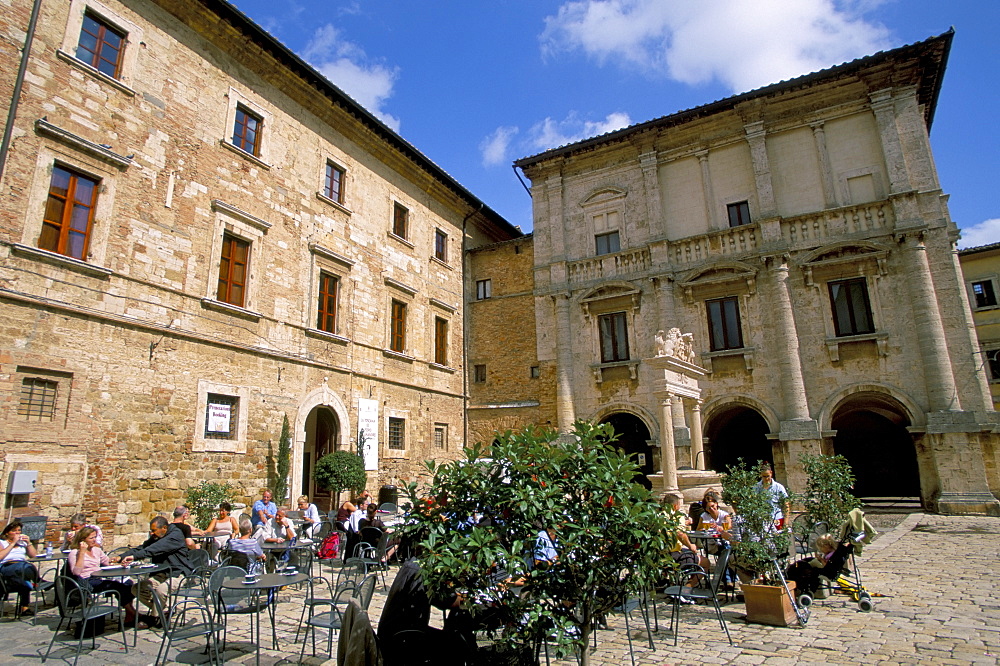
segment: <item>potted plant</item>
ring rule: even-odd
[[[406,487],[414,507],[403,537],[416,545],[423,581],[431,598],[458,594],[463,608],[473,614],[489,612],[493,627],[490,663],[501,657],[495,651],[518,652],[518,657],[534,661],[538,642],[546,635],[562,657],[580,649],[582,666],[589,664],[588,641],[596,620],[630,594],[647,587],[657,578],[678,527],[677,520],[668,518],[647,490],[634,482],[639,467],[612,443],[615,438],[611,427],[578,422],[569,436],[548,429],[500,433],[489,448],[479,444],[465,450],[465,460],[444,463],[426,462],[432,483],[422,494],[413,482]],[[551,538],[554,557],[538,562],[537,543],[546,546]]]
[[[362,491],[367,481],[363,459],[358,455],[349,451],[339,450],[323,456],[316,463],[314,473],[314,479],[321,488],[331,491],[335,497],[345,490]]]
[[[776,529],[774,517],[774,508],[768,495],[756,487],[761,477],[757,465],[750,467],[741,458],[722,479],[723,500],[735,510],[732,543],[732,560],[742,582],[741,589],[745,599],[748,622],[784,626],[789,626],[797,620],[796,610],[793,604],[794,582],[783,583],[783,571],[790,546],[790,535],[787,529]]]
[[[855,478],[848,462],[843,456],[835,456],[804,454],[798,459],[807,476],[806,487],[804,493],[796,493],[793,498],[795,504],[801,507],[803,512],[796,522],[801,522],[801,528],[795,528],[808,538],[825,526],[825,531],[834,532],[839,529],[851,511],[861,506],[861,501],[851,493],[855,482]]]

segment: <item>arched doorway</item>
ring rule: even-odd
[[[316,461],[323,456],[336,450],[339,439],[339,424],[336,414],[328,407],[321,405],[313,408],[307,416],[305,426],[305,439],[302,456],[301,481],[302,493],[308,495],[320,510],[331,510],[333,499],[329,491],[317,489],[313,476],[313,469]]]
[[[859,497],[920,497],[920,483],[918,463],[912,437],[906,429],[911,423],[904,407],[890,396],[874,392],[855,393],[834,410],[830,426],[837,432],[834,441],[834,452],[845,457],[848,461],[856,478],[854,494]]]
[[[749,465],[762,460],[774,464],[772,448],[767,436],[769,428],[763,416],[755,410],[744,405],[733,405],[714,414],[706,425],[705,432],[708,442],[705,448],[706,468],[719,472],[725,472],[741,458]]]
[[[651,484],[646,475],[654,473],[652,450],[649,444],[650,434],[648,428],[642,420],[633,414],[622,412],[615,412],[601,419],[600,424],[610,423],[618,437],[615,443],[620,449],[633,458],[641,469],[634,481],[651,490]]]

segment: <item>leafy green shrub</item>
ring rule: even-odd
[[[557,627],[558,654],[567,655],[572,646],[583,647],[583,665],[590,663],[586,647],[594,619],[620,602],[624,595],[649,585],[660,576],[678,527],[644,488],[633,481],[639,469],[627,455],[611,444],[615,437],[610,425],[597,426],[577,421],[570,437],[551,430],[500,433],[489,448],[479,444],[465,450],[465,460],[425,464],[433,479],[427,493],[420,494],[414,482],[406,488],[414,507],[409,525],[403,528],[404,538],[417,548],[424,583],[431,598],[460,594],[462,607],[474,613],[487,607],[494,616],[496,646],[533,646]],[[529,567],[539,532],[549,527],[556,531],[558,559],[550,564]],[[498,570],[506,571],[511,580],[525,579],[522,588],[497,579]],[[467,519],[480,515],[478,523]]]
[[[195,517],[196,528],[203,529],[207,528],[217,513],[217,508],[221,502],[234,502],[237,497],[237,491],[227,483],[204,481],[197,486],[189,487],[185,493],[185,504]]]
[[[788,531],[775,529],[774,508],[768,494],[756,488],[760,476],[758,466],[748,466],[741,457],[722,478],[723,501],[734,508],[734,516],[732,552],[734,562],[737,568],[754,579],[766,583],[776,582],[775,560],[787,554],[791,540]]]
[[[812,533],[817,523],[823,522],[831,532],[837,530],[844,521],[850,511],[861,506],[861,501],[851,493],[855,482],[855,478],[848,462],[843,456],[835,456],[804,454],[799,459],[808,477],[805,492],[796,494],[793,499],[801,505],[805,515],[805,527],[807,535]]]
[[[337,493],[347,490],[362,491],[367,481],[363,459],[357,454],[341,450],[323,456],[315,463],[314,478],[321,488]]]

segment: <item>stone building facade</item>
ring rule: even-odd
[[[16,94],[21,45],[31,40],[0,186],[0,463],[5,481],[16,469],[39,472],[36,493],[7,496],[7,511],[46,514],[57,524],[76,511],[87,511],[122,544],[146,532],[148,518],[181,502],[185,489],[204,480],[229,481],[248,502],[264,487],[285,415],[294,429],[290,496],[316,493],[310,472],[317,457],[335,449],[353,449],[363,426],[369,451],[369,489],[414,478],[420,460],[454,456],[465,435],[464,297],[466,249],[515,237],[519,232],[405,141],[227,3],[219,0],[42,0],[37,22],[31,23],[31,0],[12,0],[1,13],[0,92],[5,116]]]
[[[990,384],[990,388],[994,409],[1000,404],[1000,242],[987,245],[964,249],[959,252],[959,257],[978,339],[981,356],[980,360]]]
[[[997,421],[977,349],[970,310],[954,244],[959,232],[949,216],[930,151],[929,132],[953,35],[948,34],[521,159],[515,163],[532,182],[536,363],[554,368],[556,424],[565,431],[576,418],[611,422],[660,487],[676,487],[687,470],[724,469],[739,458],[772,460],[779,476],[795,488],[804,482],[797,458],[804,453],[842,453],[852,463],[861,496],[919,496],[927,508],[944,512],[1000,512]],[[657,349],[672,333],[691,344],[693,354],[678,359]],[[545,399],[520,390],[516,399]],[[491,415],[470,412],[471,420]]]

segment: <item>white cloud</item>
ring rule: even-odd
[[[384,106],[393,93],[393,87],[399,73],[399,69],[371,62],[361,47],[342,38],[340,33],[331,23],[317,29],[303,51],[303,57],[328,79],[398,133],[401,121],[387,112]]]
[[[549,117],[537,123],[529,130],[530,140],[530,148],[534,151],[542,151],[603,134],[626,127],[632,123],[627,113],[615,112],[600,121],[585,121],[578,118],[576,113],[570,113],[564,120],[555,120]]]
[[[519,128],[515,126],[500,126],[491,135],[483,139],[479,146],[482,156],[482,163],[484,167],[489,167],[498,165],[508,161],[508,151],[512,140],[519,131]]]
[[[958,243],[958,247],[963,249],[967,248],[980,246],[1000,242],[1000,218],[993,218],[969,227],[965,227],[961,229],[961,238]]]
[[[853,0],[704,0],[700,2],[664,2],[660,0],[575,0],[562,4],[556,15],[547,17],[541,40],[543,52],[551,57],[564,52],[580,50],[601,63],[611,62],[652,75],[665,76],[687,84],[700,84],[718,80],[735,92],[741,92],[844,62],[888,47],[888,31],[882,26],[865,20],[864,13],[878,3]]]

